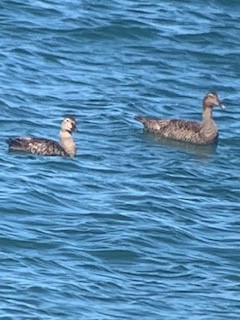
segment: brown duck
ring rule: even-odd
[[[24,137],[8,138],[7,142],[9,146],[9,151],[18,151],[40,155],[47,156],[70,156],[72,157],[76,155],[76,146],[74,141],[72,137],[72,132],[77,131],[75,118],[71,117],[66,117],[63,121],[61,126],[60,135],[60,141],[59,143],[53,140],[43,138],[31,137]]]
[[[173,119],[167,120],[136,116],[134,119],[142,123],[143,123],[145,129],[149,132],[155,133],[159,137],[171,139],[179,141],[192,143],[202,145],[208,145],[216,142],[218,137],[218,131],[217,126],[214,121],[212,117],[212,113],[214,106],[219,106],[222,108],[224,108],[216,93],[212,92],[204,96],[203,101],[202,122],[200,123],[193,121],[181,120]]]

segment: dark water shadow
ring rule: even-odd
[[[174,140],[163,138],[156,134],[144,131],[144,133],[145,139],[149,140],[153,140],[159,144],[160,145],[164,147],[164,146],[176,149],[182,152],[184,152],[192,154],[196,156],[201,159],[208,159],[217,153],[216,152],[218,143],[217,142],[213,144],[209,145],[198,145]]]

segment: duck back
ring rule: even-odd
[[[60,144],[53,140],[41,138],[34,138],[22,137],[19,137],[15,138],[9,138],[7,141],[9,148],[10,151],[17,151],[30,153],[39,155],[50,156],[69,156],[69,155]]]

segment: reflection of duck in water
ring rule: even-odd
[[[206,95],[203,99],[203,103],[202,122],[200,123],[193,121],[179,120],[173,119],[171,120],[157,119],[145,117],[135,117],[135,120],[140,121],[144,126],[145,130],[154,133],[160,137],[165,138],[202,145],[208,145],[213,143],[217,141],[218,135],[218,130],[216,125],[212,117],[213,106],[218,106],[223,107],[216,93],[213,92]]]
[[[35,154],[46,156],[75,156],[76,152],[76,146],[74,141],[72,137],[72,132],[77,130],[76,125],[76,120],[72,117],[68,117],[63,120],[61,127],[60,134],[60,141],[59,143],[55,141],[49,139],[32,137],[24,137],[10,138],[6,141],[9,145],[9,151],[18,151]]]

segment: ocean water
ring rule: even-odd
[[[239,158],[240,138],[239,82],[240,74],[239,23],[240,17],[239,2],[222,0],[196,1],[65,0],[61,2],[54,0],[0,0],[1,47],[0,56],[0,103],[1,107],[0,156],[1,160],[0,181],[0,278],[0,319],[44,319],[133,320],[140,319],[197,320],[240,319],[240,270],[239,241],[240,218]],[[141,125],[132,119],[136,115],[201,120],[201,102],[205,92],[215,90],[226,106],[226,110],[214,109],[214,117],[219,128],[219,144],[214,147],[198,147],[182,144],[164,143],[143,132]],[[59,127],[63,117],[69,114],[74,115],[78,123],[78,132],[74,134],[78,149],[76,158],[70,159],[8,153],[5,139],[16,135],[49,137],[57,140]]]

